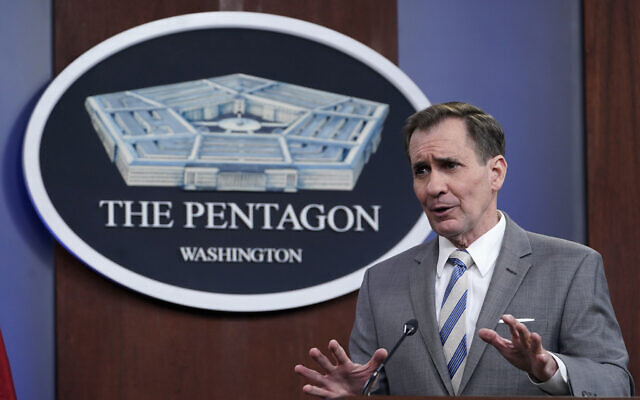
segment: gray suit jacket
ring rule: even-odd
[[[582,245],[525,231],[507,217],[505,234],[492,279],[480,312],[460,387],[462,395],[546,395],[530,382],[526,373],[513,367],[494,349],[477,336],[478,328],[492,328],[504,337],[510,338],[508,327],[498,322],[502,314],[509,313],[518,318],[535,318],[534,322],[526,323],[529,329],[540,334],[545,348],[557,354],[567,367],[571,392],[575,396],[629,396],[633,391],[633,382],[626,368],[628,356],[610,300],[601,257],[596,251]],[[362,363],[367,361],[378,347],[390,349],[400,337],[404,322],[414,317],[419,323],[418,333],[406,339],[385,367],[385,377],[379,383],[379,392],[403,395],[453,395],[435,317],[434,283],[438,249],[438,240],[432,240],[400,254],[369,269],[366,274],[358,297],[357,312],[349,347],[353,360]]]

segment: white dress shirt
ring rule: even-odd
[[[474,265],[466,271],[468,286],[466,316],[465,320],[467,352],[469,351],[472,341],[475,337],[475,330],[479,314],[488,289],[503,240],[506,227],[505,219],[502,213],[498,210],[499,220],[497,224],[467,247],[467,251],[472,257]],[[435,291],[436,320],[439,320],[441,306],[445,290],[455,268],[447,261],[451,253],[458,248],[446,238],[438,236],[439,253],[436,268]],[[559,367],[554,376],[545,382],[538,383],[531,380],[532,383],[538,386],[547,393],[558,395],[569,394],[566,366],[555,354],[551,353]]]
[[[467,339],[467,351],[469,351],[474,336],[477,320],[492,277],[495,265],[503,240],[506,227],[505,219],[500,213],[500,220],[494,227],[477,239],[466,249],[474,261],[475,265],[467,270],[467,275],[468,288],[465,326]],[[457,247],[445,237],[439,236],[439,252],[436,268],[435,292],[436,320],[439,320],[441,306],[445,290],[454,269],[453,265],[447,263],[448,258]]]

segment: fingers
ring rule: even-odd
[[[512,342],[508,339],[501,337],[496,331],[485,328],[481,328],[478,333],[479,337],[484,340],[484,341],[497,347],[507,347],[512,345]]]
[[[327,373],[331,371],[335,368],[334,364],[317,348],[313,348],[309,350],[309,354],[314,361]]]
[[[388,353],[386,349],[382,348],[378,349],[377,349],[369,361],[366,366],[368,371],[369,370],[375,370],[387,357]]]
[[[504,323],[508,325],[510,332],[512,336],[512,341],[516,346],[520,345],[525,349],[529,349],[531,342],[531,334],[527,327],[523,324],[515,319],[512,315],[506,314],[501,317]]]
[[[530,348],[531,344],[531,334],[527,327],[523,324],[520,322],[516,322],[516,330],[518,331],[519,335],[520,342],[521,342],[524,348]]]
[[[544,350],[542,346],[542,339],[540,335],[536,333],[532,333],[531,336],[531,344],[530,349],[533,354],[537,354],[544,353]]]
[[[328,348],[331,355],[334,358],[338,365],[336,365],[326,356],[317,348],[313,348],[309,350],[309,354],[320,367],[327,373],[331,372],[335,368],[340,365],[345,365],[351,363],[351,361],[343,347],[339,344],[337,340],[333,339],[329,342]]]
[[[301,376],[309,380],[313,384],[307,384],[303,386],[303,391],[307,394],[325,398],[331,398],[336,397],[334,393],[327,389],[327,380],[325,376],[316,371],[299,364],[294,367],[294,371]]]
[[[540,335],[536,333],[531,333],[531,355],[534,364],[532,368],[535,372],[542,371],[544,375],[536,374],[539,379],[544,380],[548,379],[555,373],[558,368],[558,364],[552,355],[541,346],[542,339]]]
[[[544,351],[535,355],[535,359],[537,363],[539,363],[540,368],[548,372],[550,378],[556,371],[559,368],[557,363],[553,356],[548,351]]]
[[[508,326],[512,337],[512,342],[519,341],[520,339],[520,334],[517,328],[517,324],[519,324],[519,323],[512,315],[506,314],[502,316],[502,318],[503,322]]]
[[[330,359],[317,348],[313,348],[309,350],[309,355],[319,366],[317,371],[300,364],[294,367],[294,371],[299,375],[306,379],[310,382],[303,386],[303,392],[310,395],[327,398],[336,398],[351,394],[355,394],[352,388],[362,386],[360,376],[363,369],[361,365],[353,363],[342,346],[335,340],[330,340],[328,347],[330,357],[335,358],[337,364],[333,363]],[[383,359],[386,357],[386,350],[376,352],[372,358]],[[360,390],[359,387],[356,392]]]
[[[328,390],[313,385],[307,384],[303,386],[303,391],[307,394],[319,397],[326,398],[332,398],[333,394],[333,393]]]
[[[294,367],[294,371],[299,375],[307,379],[315,384],[320,384],[324,376],[318,372],[307,367],[303,365],[299,364]]]
[[[338,364],[346,364],[351,363],[351,360],[346,353],[343,347],[339,344],[337,340],[333,339],[329,342],[329,349],[332,353],[336,360]]]
[[[542,339],[539,334],[530,332],[526,325],[517,321],[512,315],[506,314],[502,316],[503,322],[507,325],[511,334],[511,341],[502,337],[494,330],[483,328],[478,330],[478,336],[483,340],[497,349],[502,356],[514,366],[525,371],[537,380],[542,382],[547,380],[554,374],[557,369],[557,364],[551,354],[544,349],[542,345]]]
[[[495,338],[495,337],[499,335],[493,330],[485,328],[481,328],[478,332],[478,336],[483,340],[488,343],[491,344]]]
[[[481,339],[495,347],[500,353],[505,354],[503,353],[512,349],[513,345],[511,341],[502,337],[496,332],[490,329],[483,328],[478,331],[478,334]]]
[[[552,377],[555,374],[559,367],[555,359],[551,354],[540,347],[540,352],[532,355],[533,359],[532,371],[529,373],[538,380],[542,382],[546,381]]]

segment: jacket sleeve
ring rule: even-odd
[[[610,299],[601,256],[595,251],[587,254],[572,279],[563,313],[559,342],[559,356],[566,365],[571,393],[574,396],[629,396],[634,394],[634,383],[627,369],[628,355]]]
[[[356,311],[356,315],[349,342],[349,352],[353,362],[363,364],[367,363],[379,347],[376,330],[376,323],[372,309],[368,291],[369,270],[366,271],[358,296]],[[376,394],[389,394],[388,383],[384,370],[372,392]]]

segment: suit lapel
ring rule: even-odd
[[[425,244],[424,250],[415,259],[416,263],[411,273],[410,292],[414,312],[419,324],[419,331],[442,382],[450,395],[454,395],[438,330],[438,322],[435,315],[435,268],[437,263],[438,253],[438,243],[437,239]]]
[[[517,291],[531,265],[527,257],[532,252],[526,232],[507,217],[505,233],[500,253],[496,262],[492,278],[480,312],[476,326],[475,335],[468,356],[460,387],[461,393],[472,376],[487,345],[484,341],[477,336],[477,331],[481,328],[495,329],[501,317]]]

